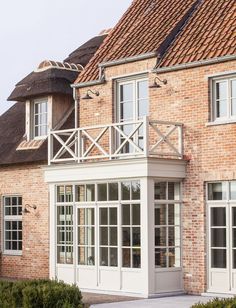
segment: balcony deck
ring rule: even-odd
[[[169,122],[165,121],[151,120],[147,117],[144,118],[136,121],[125,122],[102,125],[84,127],[80,128],[54,131],[50,131],[48,143],[48,165],[52,164],[79,163],[106,160],[111,160],[125,158],[152,157],[174,159],[183,159],[183,125],[180,123]]]

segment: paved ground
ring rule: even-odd
[[[91,306],[91,308],[146,308],[144,307],[153,308],[189,308],[194,304],[200,302],[206,302],[212,299],[212,297],[204,297],[198,296],[182,295],[184,296],[179,296],[167,297],[151,299],[141,299],[132,301],[128,301],[116,303],[115,302],[108,304],[96,304]]]
[[[133,297],[108,295],[99,294],[82,292],[83,300],[84,304],[85,304],[88,306],[95,304],[113,303],[117,302],[121,302],[134,301],[138,299],[139,298]],[[99,307],[101,305],[96,305],[97,308],[97,306]]]

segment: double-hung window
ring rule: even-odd
[[[212,83],[213,90],[212,97],[213,101],[212,110],[212,115],[213,121],[219,121],[236,120],[236,77],[227,77],[229,78],[214,79]]]
[[[145,116],[148,116],[149,110],[148,85],[148,78],[138,78],[126,81],[121,81],[117,83],[118,87],[118,94],[117,101],[118,99],[117,110],[117,122],[124,122],[121,128],[127,136],[130,134],[134,128],[134,125],[130,124],[125,124],[125,122],[129,122],[136,121],[141,119]],[[143,143],[143,128],[141,127],[138,131],[132,138],[135,143],[142,147]],[[129,143],[126,143],[123,149],[122,149],[124,153],[129,153],[135,151]],[[120,139],[120,145],[125,140],[122,136]]]
[[[7,196],[3,197],[4,219],[4,251],[5,253],[14,254],[20,254],[22,250],[22,197],[18,196]]]
[[[35,100],[33,102],[33,106],[32,110],[33,116],[32,123],[33,121],[33,129],[32,133],[34,138],[38,139],[39,138],[43,138],[47,136],[48,132],[48,102],[46,97],[45,99]]]

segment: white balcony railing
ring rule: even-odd
[[[48,161],[49,165],[55,163],[75,162],[80,163],[87,161],[102,160],[108,160],[133,157],[156,157],[177,158],[182,159],[183,153],[182,124],[170,122],[149,120],[147,116],[140,120],[127,122],[115,123],[104,125],[91,126],[82,128],[53,131],[49,132],[48,149]]]

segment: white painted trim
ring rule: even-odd
[[[50,279],[56,279],[56,230],[56,215],[55,198],[56,198],[53,184],[50,184],[49,187],[49,243],[50,247],[49,252],[49,275]]]

